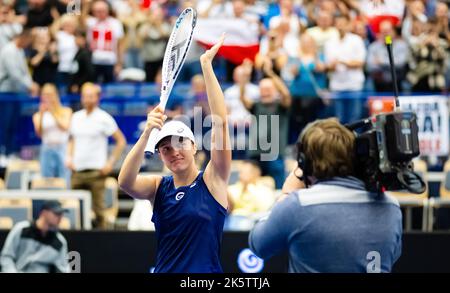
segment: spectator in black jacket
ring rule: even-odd
[[[26,13],[26,22],[25,26],[28,28],[39,27],[46,27],[51,25],[55,19],[59,18],[62,14],[66,12],[66,5],[58,0],[28,0],[28,9]]]
[[[91,59],[91,52],[87,47],[86,32],[82,30],[75,31],[76,42],[78,50],[74,58],[72,75],[69,88],[71,93],[79,93],[82,84],[86,82],[94,82],[94,68]]]
[[[33,70],[32,76],[34,81],[41,86],[46,83],[50,83],[54,84],[56,81],[56,77],[59,59],[58,58],[56,42],[52,38],[48,29],[46,28],[34,28],[34,38],[32,48],[30,52],[30,65]]]

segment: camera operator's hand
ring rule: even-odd
[[[303,171],[298,167],[296,167],[288,176],[285,181],[283,185],[282,190],[283,195],[279,197],[278,201],[280,201],[284,199],[287,195],[288,194],[299,189],[305,188],[305,184],[298,178],[303,175]]]

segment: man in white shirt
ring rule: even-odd
[[[86,83],[82,86],[81,93],[81,101],[83,109],[74,113],[72,117],[70,131],[71,137],[68,149],[68,167],[73,170],[71,182],[72,184],[72,189],[86,189],[91,191],[93,199],[93,209],[96,216],[95,226],[99,228],[105,228],[106,224],[104,214],[104,193],[106,176],[112,171],[115,163],[120,157],[126,145],[126,141],[124,136],[111,115],[98,107],[100,98],[100,87],[91,83]],[[108,159],[108,139],[111,135],[115,141],[116,145],[110,157]]]
[[[92,54],[92,62],[95,67],[95,72],[99,82],[113,82],[122,69],[123,62],[124,46],[123,42],[124,38],[124,31],[122,23],[117,19],[111,16],[110,7],[106,1],[102,0],[95,0],[92,4],[92,13],[94,17],[87,17],[88,9],[83,9],[83,18],[88,30],[88,41]]]
[[[329,86],[331,91],[338,93],[340,98],[335,100],[335,113],[342,123],[353,121],[361,118],[364,103],[359,94],[363,89],[365,79],[363,69],[366,55],[366,51],[364,43],[361,37],[350,32],[351,24],[348,15],[340,15],[335,18],[335,24],[339,34],[339,39],[332,39],[326,42],[325,47],[325,58],[328,69],[330,73],[329,77],[330,79]]]

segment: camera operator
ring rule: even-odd
[[[354,147],[355,135],[333,118],[312,122],[302,131],[297,147],[300,152],[299,167],[291,173],[284,183],[283,190],[284,195],[272,209],[269,215],[258,222],[250,233],[249,244],[255,254],[266,259],[281,252],[289,251],[289,272],[390,272],[394,263],[401,254],[402,218],[398,202],[387,195],[372,194],[367,191],[363,182],[354,176]],[[302,178],[303,182],[297,178]]]

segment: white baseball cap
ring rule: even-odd
[[[194,135],[192,131],[187,125],[180,121],[175,120],[171,120],[163,125],[157,136],[155,143],[154,151],[156,152],[158,143],[163,139],[170,136],[176,136],[188,138],[195,144],[195,140]]]

